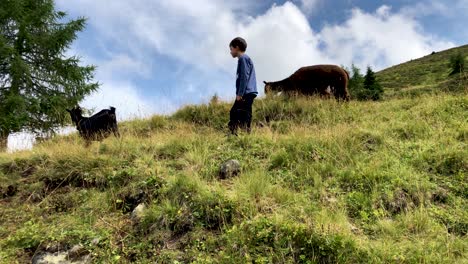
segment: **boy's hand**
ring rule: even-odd
[[[236,101],[241,101],[242,100],[242,96],[236,96]]]

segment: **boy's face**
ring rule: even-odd
[[[230,46],[230,54],[231,54],[233,58],[239,57],[241,52],[238,47],[234,47]]]

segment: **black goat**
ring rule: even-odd
[[[112,107],[109,109],[105,109],[90,117],[82,117],[82,110],[79,106],[72,109],[65,109],[70,113],[72,121],[76,124],[76,127],[82,137],[89,142],[89,141],[94,140],[101,140],[109,136],[111,132],[117,137],[120,137],[117,124],[116,116],[115,112],[116,108]]]

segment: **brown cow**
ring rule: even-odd
[[[349,74],[341,67],[334,65],[316,65],[314,66],[302,67],[289,77],[281,81],[275,82],[265,82],[265,93],[275,92],[298,93],[308,95],[318,94],[328,96],[332,94],[339,100],[349,100],[348,84],[349,80]]]

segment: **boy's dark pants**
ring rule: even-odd
[[[245,129],[250,133],[251,129],[252,112],[252,108],[253,102],[257,95],[252,93],[250,94],[244,95],[240,101],[235,101],[231,109],[230,114],[230,121],[228,125],[231,133],[236,134],[238,127]]]

